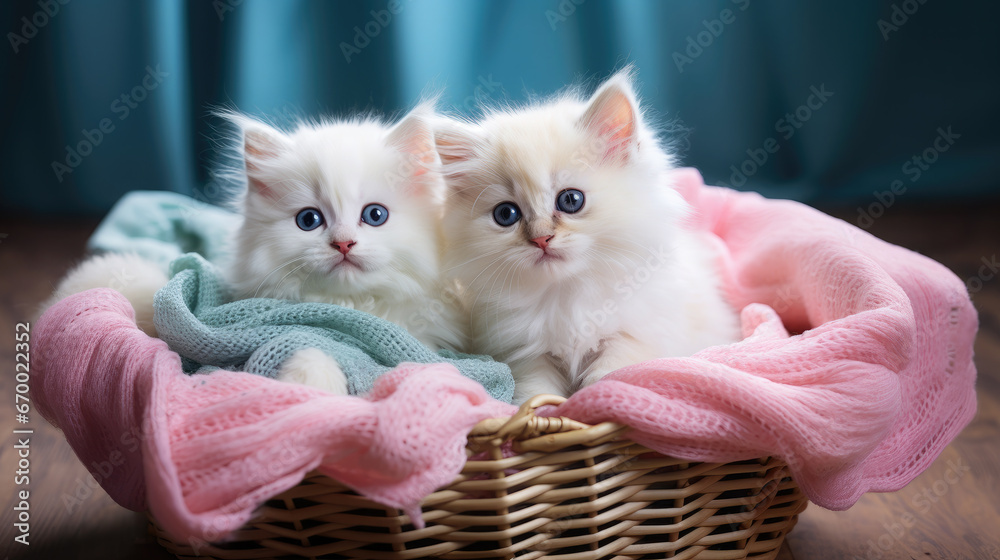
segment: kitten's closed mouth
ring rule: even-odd
[[[364,268],[358,263],[349,259],[350,258],[344,257],[343,259],[333,264],[330,269],[330,273],[338,269],[348,269],[353,268],[359,271],[364,271]]]
[[[535,260],[536,264],[540,264],[542,263],[560,261],[564,260],[563,256],[559,254],[551,252],[544,252]]]

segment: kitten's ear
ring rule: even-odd
[[[431,123],[433,112],[427,107],[421,105],[414,109],[389,132],[388,143],[408,157],[407,174],[414,177],[421,175],[434,168],[438,160],[434,144],[434,135]]]
[[[632,85],[632,68],[627,68],[608,79],[591,98],[589,105],[580,122],[582,126],[597,138],[605,161],[629,162],[638,146],[639,116],[637,110],[637,104]]]
[[[442,118],[435,132],[435,142],[437,151],[443,164],[447,167],[468,162],[474,155],[476,145],[481,142],[479,135],[473,127],[462,122],[450,119],[446,120]]]
[[[434,144],[434,133],[432,125],[433,109],[427,104],[422,104],[413,110],[389,131],[387,143],[402,153],[404,158],[401,168],[394,173],[388,174],[393,183],[403,183],[409,191],[418,195],[437,194],[440,177],[437,173],[438,157]]]
[[[276,196],[272,189],[261,177],[261,172],[267,168],[276,158],[289,148],[287,136],[280,131],[264,123],[248,117],[242,117],[237,122],[243,132],[243,152],[250,192],[256,194],[269,197]]]

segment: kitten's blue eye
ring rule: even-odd
[[[299,212],[296,217],[296,223],[298,227],[304,231],[311,231],[317,228],[325,222],[320,211],[314,208],[306,208]]]
[[[372,226],[381,226],[386,222],[389,216],[389,213],[386,207],[380,204],[373,203],[364,207],[361,216],[361,220],[365,223]]]
[[[579,211],[583,208],[585,200],[584,194],[580,190],[574,189],[566,189],[557,194],[557,208],[561,211],[567,213],[575,213]]]
[[[504,202],[499,204],[494,208],[493,215],[496,222],[503,227],[507,227],[511,226],[521,219],[521,213],[519,207],[515,204],[511,202]]]

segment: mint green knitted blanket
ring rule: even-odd
[[[240,215],[223,208],[202,202],[182,194],[158,191],[133,191],[120,198],[88,240],[88,250],[97,253],[133,253],[161,266],[165,272],[170,262],[187,253],[196,252],[216,264],[226,255],[228,243],[240,222]]]
[[[513,396],[514,382],[508,366],[485,356],[474,356],[445,351],[435,352],[426,347],[401,327],[371,314],[331,304],[303,303],[265,298],[256,298],[227,302],[220,274],[213,265],[198,254],[191,253],[174,260],[170,266],[171,281],[154,296],[155,325],[160,337],[183,358],[184,370],[189,373],[205,373],[219,368],[239,370],[275,378],[282,364],[299,349],[317,348],[336,360],[345,374],[351,394],[364,394],[372,388],[377,377],[403,362],[452,364],[464,375],[482,384],[489,394],[500,401],[510,402]]]

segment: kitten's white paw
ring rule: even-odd
[[[277,378],[279,381],[295,383],[323,389],[332,393],[342,395],[348,394],[348,385],[346,377],[336,361],[320,350],[315,348],[307,348],[295,352],[282,366]]]

